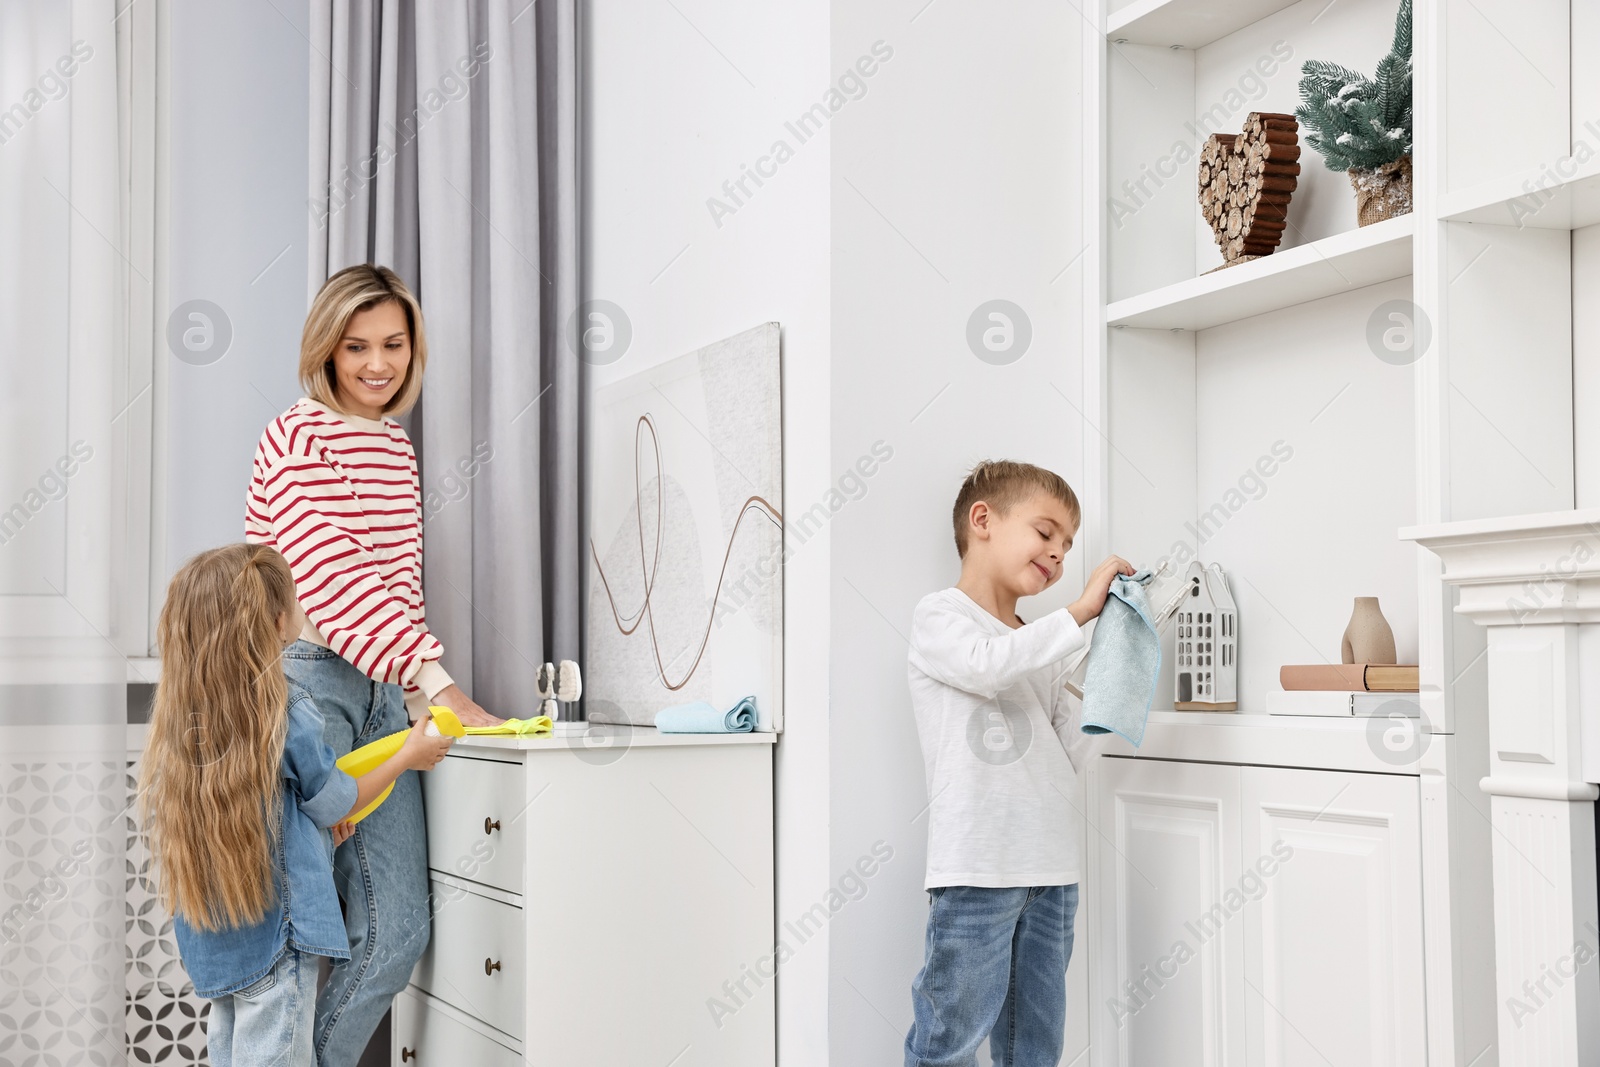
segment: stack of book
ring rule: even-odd
[[[1419,675],[1417,665],[1371,664],[1314,664],[1310,665],[1286,665],[1280,668],[1280,681],[1283,691],[1268,693],[1267,708],[1269,714],[1323,716],[1389,716],[1398,714],[1413,718],[1421,717],[1418,701]]]

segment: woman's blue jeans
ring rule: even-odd
[[[913,981],[914,1024],[905,1041],[905,1067],[976,1067],[978,1047],[987,1036],[994,1067],[1056,1067],[1063,1053],[1065,1021],[1065,976],[1073,945],[1077,884],[1035,887],[995,888],[952,886],[931,888],[924,966]]]
[[[397,779],[390,797],[356,826],[353,836],[334,851],[334,877],[344,907],[351,959],[336,961],[316,1004],[315,1047],[319,1067],[354,1067],[395,996],[404,989],[431,936],[426,837],[422,797],[417,772],[408,770]],[[369,679],[330,649],[299,639],[284,652],[285,675],[309,691],[325,720],[325,739],[338,756],[409,725],[401,687]]]

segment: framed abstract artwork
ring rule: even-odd
[[[754,695],[759,731],[778,731],[782,726],[783,520],[780,325],[768,322],[597,390],[591,432],[591,486],[585,698],[587,719],[597,723],[653,725],[655,713],[665,707],[702,700],[723,711]]]

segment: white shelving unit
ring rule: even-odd
[[[1306,146],[1283,245],[1272,256],[1208,274],[1221,260],[1196,206],[1195,157],[1209,132],[1238,133],[1250,111],[1293,111],[1302,62],[1322,58],[1370,73],[1392,39],[1396,0],[1138,0],[1109,11],[1094,7],[1083,61],[1085,173],[1084,497],[1087,556],[1223,563],[1240,609],[1240,710],[1236,716],[1173,713],[1165,668],[1143,749],[1114,748],[1088,772],[1089,868],[1082,944],[1090,960],[1088,1027],[1096,1067],[1172,1062],[1359,1063],[1452,1067],[1593,1062],[1547,1034],[1560,1012],[1520,1029],[1507,1022],[1506,996],[1538,962],[1496,952],[1492,868],[1501,861],[1480,781],[1489,769],[1483,632],[1459,622],[1437,558],[1399,537],[1406,527],[1574,508],[1574,361],[1576,268],[1600,279],[1600,233],[1575,242],[1572,231],[1600,223],[1600,69],[1573,61],[1600,32],[1596,0],[1532,8],[1507,0],[1417,0],[1414,12],[1415,213],[1360,229],[1350,183]],[[1424,731],[1403,758],[1385,750],[1385,724],[1278,722],[1263,713],[1280,664],[1334,660],[1353,595],[1379,595],[1404,661],[1421,664]],[[1160,962],[1274,839],[1312,858],[1273,877],[1215,940],[1193,945],[1196,961],[1167,974]],[[1412,359],[1379,341],[1398,324],[1423,341]],[[1110,1007],[1134,988],[1148,994],[1121,1017]]]
[[[1177,45],[1192,49],[1202,47],[1260,20],[1288,6],[1283,0],[1238,0],[1234,3],[1218,3],[1213,0],[1135,0],[1108,13],[1106,37],[1114,42],[1164,46]]]
[[[1556,161],[1557,169],[1546,163],[1524,174],[1506,175],[1457,192],[1447,192],[1441,197],[1439,215],[1442,220],[1569,231],[1600,223],[1600,159],[1581,164],[1569,157]]]
[[[1200,330],[1411,275],[1413,218],[1407,215],[1295,247],[1269,256],[1108,304],[1105,313],[1108,326],[1159,329]]]

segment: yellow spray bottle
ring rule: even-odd
[[[359,778],[375,769],[399,751],[410,732],[409,728],[397,731],[352,751],[336,761],[338,767],[353,777]],[[451,708],[440,706],[430,706],[429,710],[433,724],[426,729],[431,735],[458,738],[465,736],[465,729]],[[351,824],[358,823],[386,800],[394,788],[391,782],[376,799],[348,820]]]

